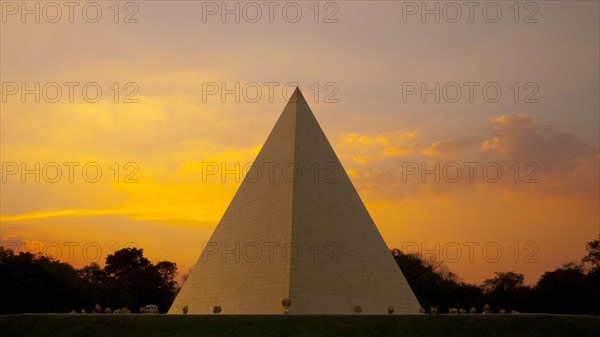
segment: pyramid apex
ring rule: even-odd
[[[289,101],[294,102],[299,98],[304,98],[300,88],[301,87],[297,86],[296,87],[292,95],[289,100]]]

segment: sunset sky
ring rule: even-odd
[[[541,1],[509,8],[513,2],[495,2],[502,12],[484,2],[474,7],[472,21],[465,6],[460,21],[453,23],[457,10],[440,4],[439,24],[433,14],[421,17],[422,2],[365,1],[305,2],[274,6],[272,19],[265,3],[240,3],[240,23],[232,13],[221,17],[221,2],[179,1],[149,1],[121,2],[118,13],[111,2],[97,2],[102,14],[95,19],[95,8],[80,2],[69,19],[69,8],[59,1],[63,16],[41,2],[39,24],[32,13],[22,17],[20,2],[2,1],[0,68],[2,87],[0,126],[2,173],[0,204],[0,241],[6,247],[45,252],[80,266],[93,262],[103,263],[104,256],[133,242],[154,262],[166,260],[177,262],[180,273],[186,273],[200,253],[241,182],[234,175],[202,177],[207,162],[231,168],[253,162],[297,82],[390,248],[421,251],[446,261],[444,265],[468,282],[479,283],[497,271],[524,272],[526,284],[535,283],[541,274],[570,261],[579,261],[585,253],[585,244],[600,234],[600,65],[600,4],[596,1]],[[438,162],[440,178],[436,183],[434,173],[421,177],[423,166],[432,170]],[[222,89],[233,90],[239,82],[239,103],[233,93],[221,98]],[[32,172],[21,177],[23,167],[33,172],[38,162],[40,183]],[[23,88],[34,92],[39,82],[39,103],[33,93],[22,96]],[[420,95],[422,89],[434,91],[439,82],[439,94]],[[95,102],[95,87],[103,90]],[[463,175],[456,179],[456,168],[460,167]],[[98,166],[103,172],[93,182]],[[503,176],[493,181],[499,167]],[[263,11],[258,19],[255,4]],[[257,87],[263,95],[255,99]],[[56,178],[56,166],[63,174]]]

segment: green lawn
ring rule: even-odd
[[[402,316],[271,316],[244,316],[222,315],[205,316],[197,315],[138,315],[68,314],[62,315],[40,314],[8,315],[0,316],[0,335],[4,337],[21,336],[59,337],[112,336],[118,337],[149,336],[241,336],[245,337],[260,336],[304,336],[308,337],[323,336],[411,336],[464,337],[469,336],[536,337],[569,336],[567,337],[600,336],[600,316],[548,315],[529,315],[525,314],[511,315],[428,315]]]

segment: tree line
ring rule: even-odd
[[[480,284],[471,284],[460,281],[457,276],[435,260],[427,260],[416,254],[403,254],[399,249],[393,249],[392,254],[418,299],[422,307],[428,311],[432,308],[437,308],[437,312],[447,312],[451,308],[461,308],[467,311],[474,307],[480,314],[483,310],[484,306],[488,305],[491,312],[514,311],[528,313],[600,314],[600,239],[586,243],[587,254],[578,262],[569,262],[552,271],[545,272],[534,286],[524,285],[524,275],[513,271],[505,272],[496,272],[494,277],[485,280]]]
[[[163,261],[153,264],[143,256],[143,249],[125,248],[107,256],[105,266],[101,267],[95,262],[78,270],[68,263],[58,261],[48,256],[26,252],[17,252],[0,246],[0,314],[19,313],[65,313],[73,310],[93,312],[97,304],[115,309],[125,307],[134,312],[149,304],[157,305],[160,312],[166,312],[171,305],[179,288],[176,281],[177,267],[173,262]],[[600,314],[600,240],[594,240],[586,244],[587,254],[577,263],[566,263],[561,267],[543,274],[537,283],[531,286],[524,285],[524,275],[516,272],[496,272],[494,277],[487,279],[480,284],[471,284],[460,281],[457,276],[439,263],[425,259],[417,254],[405,254],[396,248],[390,251],[423,308],[428,311],[435,307],[439,313],[448,312],[450,308],[460,308],[469,311],[472,307],[481,313],[486,304],[492,312],[506,311],[581,314]]]
[[[167,311],[175,297],[177,266],[174,262],[164,261],[153,264],[143,256],[143,249],[131,248],[122,249],[106,257],[106,265],[102,268],[95,262],[78,270],[68,263],[58,261],[48,256],[26,252],[17,252],[0,246],[0,313],[62,313],[85,310],[92,313],[98,303],[103,308],[127,308],[134,312],[149,304],[157,305],[161,312]]]

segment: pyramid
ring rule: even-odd
[[[388,314],[391,307],[396,314],[418,314],[420,305],[378,231],[373,221],[299,89],[296,89],[208,242],[203,244],[201,255],[171,307],[168,314],[181,314],[185,306],[188,314],[213,314],[214,308],[219,306],[222,314],[356,314]],[[288,299],[291,304],[288,309],[283,307],[284,299]]]

